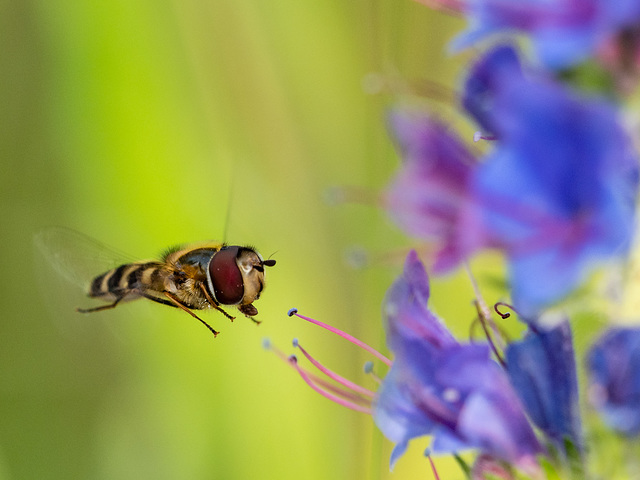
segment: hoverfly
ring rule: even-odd
[[[85,288],[88,296],[110,302],[93,308],[76,308],[80,313],[89,313],[115,308],[119,303],[140,298],[145,298],[161,304],[179,308],[198,320],[216,336],[218,332],[191,310],[216,309],[231,320],[235,318],[225,311],[221,306],[233,306],[254,322],[259,323],[254,317],[259,312],[253,304],[259,297],[265,285],[265,267],[275,266],[276,261],[271,259],[266,260],[252,247],[212,242],[176,246],[166,251],[160,260],[126,262],[102,272],[94,271]],[[73,250],[101,252],[109,250],[92,239],[72,230],[56,227],[45,230],[36,235],[35,243],[57,271],[74,282],[79,273],[71,260],[78,253]]]

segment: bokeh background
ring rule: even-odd
[[[408,244],[375,205],[332,205],[323,200],[328,186],[353,184],[365,190],[356,200],[367,201],[388,182],[399,162],[384,127],[384,114],[406,82],[429,80],[453,87],[463,63],[446,55],[446,44],[461,24],[409,0],[214,0],[6,1],[0,3],[0,97],[1,235],[4,257],[1,281],[0,336],[0,479],[340,479],[431,478],[422,450],[427,443],[416,441],[391,475],[387,466],[391,444],[382,437],[369,416],[346,410],[313,393],[279,358],[261,348],[264,336],[289,353],[294,336],[327,365],[364,385],[376,385],[361,370],[369,356],[341,339],[286,315],[289,308],[335,325],[384,350],[380,308],[384,292],[401,268],[401,261],[374,261],[365,269],[350,268],[344,254],[355,245],[375,254],[402,250]],[[55,273],[33,249],[33,234],[50,225],[68,226],[138,258],[150,258],[175,243],[215,239],[253,245],[279,263],[268,272],[268,288],[257,304],[261,326],[239,317],[233,324],[214,312],[203,315],[222,334],[215,339],[195,320],[176,310],[142,301],[91,315],[76,314],[75,307],[95,305]],[[464,334],[472,315],[470,283],[459,275],[434,282],[434,308]],[[463,478],[451,459],[436,459],[443,479]],[[376,88],[381,79],[392,79],[393,88]]]

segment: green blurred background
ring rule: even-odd
[[[369,357],[354,346],[285,314],[290,307],[339,327],[384,350],[380,308],[384,293],[402,265],[376,262],[365,270],[349,269],[343,255],[353,244],[380,253],[407,244],[378,208],[358,205],[329,206],[322,198],[327,186],[352,184],[377,191],[385,185],[399,162],[384,128],[384,112],[395,97],[365,93],[374,73],[406,80],[420,78],[451,84],[462,64],[445,56],[445,44],[460,24],[409,0],[356,0],[64,1],[9,0],[1,3],[1,196],[3,261],[0,366],[0,479],[228,479],[273,478],[337,479],[430,478],[429,465],[421,455],[426,442],[417,441],[391,474],[387,471],[390,446],[368,416],[343,409],[314,393],[283,363],[260,346],[265,336],[289,353],[294,336],[329,366],[364,385],[374,386],[361,370]],[[260,326],[240,317],[232,324],[216,312],[203,315],[221,334],[216,340],[197,322],[179,311],[142,301],[84,317],[73,308],[92,305],[33,254],[32,235],[50,224],[68,226],[138,258],[150,258],[175,243],[215,239],[252,244],[279,263],[268,272],[268,288],[258,303]],[[458,277],[435,282],[434,308],[445,318],[461,318],[459,331],[464,332],[471,316],[469,283]],[[450,459],[437,459],[442,478],[462,478]]]

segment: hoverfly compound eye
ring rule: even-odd
[[[233,246],[231,247],[224,247],[211,258],[208,269],[210,286],[216,301],[224,305],[237,305],[243,300],[244,294],[244,283],[242,274],[236,260],[239,252],[239,247]]]

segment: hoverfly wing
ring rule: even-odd
[[[69,282],[81,287],[86,292],[90,283],[97,275],[123,264],[133,262],[132,258],[84,234],[65,227],[49,227],[38,232],[34,237],[35,246],[44,259],[55,271]]]

